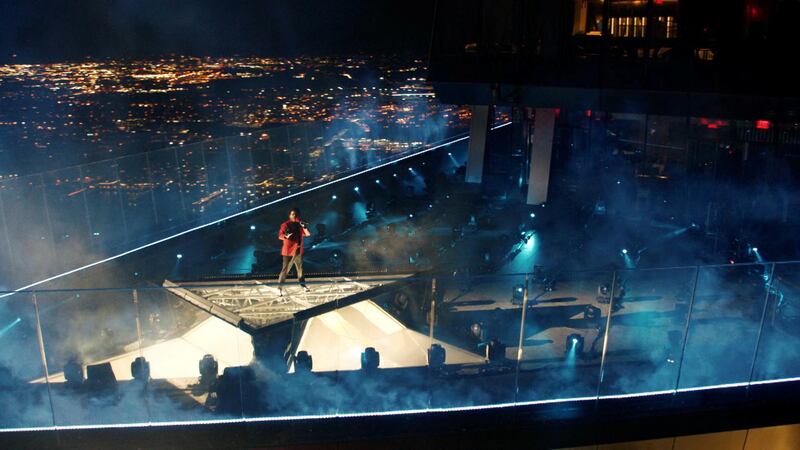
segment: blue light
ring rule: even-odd
[[[357,185],[354,189],[355,192],[359,192],[360,190],[360,189]]]
[[[250,227],[249,227],[251,231],[253,231],[257,228],[256,227],[255,225],[250,225]]]
[[[452,156],[452,153],[450,152],[448,152],[448,156]]]
[[[754,252],[758,252],[758,248],[757,247],[753,247],[752,250]]]
[[[625,254],[629,253],[628,252],[628,250],[626,249],[622,249],[622,253]]]
[[[18,317],[16,319],[9,324],[0,329],[0,336],[2,336],[5,334],[15,326],[19,323],[20,323],[22,318]]]
[[[408,216],[409,218],[413,218],[414,216],[414,214],[409,214]]]
[[[536,217],[535,213],[532,212],[529,214],[530,218],[534,218]]]
[[[396,177],[398,176],[397,173],[393,173],[393,177],[397,178]]]
[[[376,179],[375,182],[376,184],[380,184],[380,180],[378,179]]]
[[[332,195],[331,198],[332,200],[336,200],[337,198],[337,196],[336,195]]]
[[[184,256],[180,253],[179,252],[176,256],[177,259],[182,259],[183,257]]]
[[[93,236],[100,236],[100,232],[93,232]]]

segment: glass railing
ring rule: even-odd
[[[308,293],[289,283],[280,297],[274,280],[179,282],[119,289],[23,291],[7,297],[0,305],[0,370],[3,386],[0,397],[9,408],[0,410],[0,426],[5,429],[169,423],[428,411],[500,405],[505,407],[564,402],[592,402],[612,398],[666,395],[723,387],[750,387],[800,377],[800,301],[800,262],[788,262],[564,273],[544,270],[520,274],[471,276],[424,273],[310,277]]]
[[[366,124],[342,121],[305,123],[249,132],[236,136],[195,143],[0,181],[0,285],[9,289],[46,278],[254,208],[274,200],[426,149],[445,139],[460,135],[465,129],[462,123],[430,116],[425,125],[399,129],[371,129]]]

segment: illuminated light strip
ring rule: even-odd
[[[654,391],[637,393],[623,394],[604,395],[599,397],[599,399],[618,399],[633,398],[651,396],[665,395],[670,394],[674,394],[677,392],[674,388],[670,390]]]
[[[738,383],[719,384],[721,385],[703,386],[699,387],[681,388],[677,389],[677,392],[693,392],[703,390],[723,389],[727,388],[736,387],[745,387],[749,385],[749,382],[736,382]]]
[[[800,377],[772,380],[724,384],[711,386],[645,392],[641,393],[569,398],[483,405],[456,407],[402,410],[379,412],[345,413],[312,415],[284,416],[228,419],[146,422],[118,424],[68,425],[63,426],[25,427],[0,429],[0,433],[15,432],[74,430],[111,429],[122,428],[209,425],[244,423],[273,422],[299,420],[314,420],[344,418],[392,416],[409,414],[441,413],[465,411],[475,411],[493,409],[503,409],[524,406],[530,406],[550,404],[639,397],[661,395],[710,389],[715,389],[794,381],[800,381]]]
[[[752,385],[761,385],[778,383],[785,382],[793,382],[800,381],[800,377],[791,377],[789,378],[785,378],[769,380],[765,380],[753,381],[748,384]]]
[[[469,139],[468,135],[443,143],[378,165],[342,177],[280,198],[208,223],[194,227],[189,229],[118,254],[68,271],[27,285],[1,295],[0,299],[5,298],[37,286],[111,261],[130,254],[190,233],[231,219],[295,197],[304,194],[320,189],[399,162],[444,147]],[[510,121],[491,128],[491,131],[510,125]]]

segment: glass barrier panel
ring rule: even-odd
[[[6,181],[3,185],[2,199],[5,215],[5,221],[12,250],[16,255],[17,264],[25,272],[44,274],[57,264],[53,237],[43,183],[43,176],[35,175]]]
[[[119,178],[119,186],[129,240],[133,243],[145,243],[149,241],[149,237],[155,235],[160,225],[155,205],[152,179],[150,173],[150,164],[148,153],[138,154],[117,159]]]
[[[745,383],[749,382],[767,292],[765,279],[772,265],[747,264],[741,265],[701,267],[692,306],[683,359],[680,365],[678,389],[725,385],[735,383]]]
[[[692,292],[697,275],[697,268],[677,268],[673,269],[646,269],[617,271],[615,299],[609,332],[600,395],[629,395],[673,390],[676,384]]]
[[[57,257],[54,259],[58,264],[57,270],[70,269],[75,260],[83,260],[91,256],[92,242],[92,232],[90,228],[90,221],[85,189],[78,168],[68,168],[43,174],[43,179]]]
[[[525,284],[525,275],[459,275],[437,278],[432,339],[427,339],[425,349],[431,351],[434,363],[438,351],[439,365],[429,369],[432,373],[430,384],[432,408],[465,407],[514,402],[516,393],[516,372],[522,311],[521,304],[515,301],[519,287]],[[403,297],[394,300],[402,305]],[[444,363],[440,362],[444,350]],[[441,348],[431,348],[435,344]]]
[[[189,301],[206,291],[190,286],[186,287],[162,288],[143,288],[137,290],[137,311],[142,337],[142,352],[151,364],[150,399],[150,420],[154,422],[225,419],[242,417],[243,398],[242,383],[248,381],[245,374],[253,356],[252,337],[241,329],[226,321],[199,308]],[[236,286],[222,286],[216,294],[221,298],[231,291],[236,292]]]
[[[258,133],[248,133],[244,136],[226,138],[226,144],[230,167],[231,175],[231,185],[235,195],[235,199],[234,209],[238,211],[253,206],[261,200],[257,195],[258,193],[253,190],[257,172],[253,159],[253,149],[257,143]]]
[[[48,291],[37,292],[43,334],[53,396],[55,422],[57,426],[144,423],[148,422],[150,397],[147,385],[149,366],[138,357],[142,356],[132,291],[124,290]]]
[[[610,311],[612,291],[616,292],[614,274],[610,271],[562,273],[536,268],[529,278],[527,286],[527,299],[523,296],[519,285],[513,293],[516,304],[526,303],[525,320],[521,340],[517,402],[532,402],[548,400],[587,399],[597,395],[607,322]]]
[[[207,183],[208,173],[203,150],[204,142],[198,143],[176,148],[176,154],[179,167],[180,181],[183,194],[183,200],[188,216],[192,220],[199,221],[205,217],[206,206],[209,189]]]
[[[184,197],[182,180],[177,148],[170,148],[148,153],[148,160],[150,167],[150,178],[153,184],[153,193],[156,216],[159,220],[159,231],[173,230],[185,224],[190,218],[186,213],[186,201]]]
[[[327,132],[323,124],[315,122],[307,124],[308,147],[308,152],[309,162],[308,167],[309,179],[322,181],[333,174],[329,162],[329,158],[327,152],[329,141],[326,137]]]
[[[120,184],[119,175],[115,160],[111,160],[80,166],[79,170],[83,185],[91,228],[93,247],[96,251],[103,253],[117,247],[122,243],[127,241],[128,234],[123,206],[124,199]]]
[[[798,377],[800,373],[800,306],[798,294],[800,287],[800,263],[775,264],[774,272],[769,288],[769,295],[759,342],[752,380],[756,382]]]
[[[0,428],[5,429],[13,428],[44,427],[54,426],[51,397],[51,388],[46,381],[41,349],[35,307],[31,293],[27,292],[9,296],[0,300],[0,373],[1,383],[0,396],[3,406],[0,410]]]
[[[309,148],[310,139],[308,133],[309,123],[303,122],[287,128],[290,154],[292,159],[293,175],[293,189],[298,187],[307,181],[313,181],[313,172],[310,171],[308,166],[310,161]]]
[[[14,275],[18,265],[17,260],[19,256],[14,250],[9,232],[6,209],[3,199],[6,188],[5,183],[0,183],[0,279],[7,280],[14,279]],[[9,286],[5,286],[2,288],[9,288]]]
[[[267,131],[269,137],[267,141],[268,145],[270,166],[270,171],[265,177],[265,182],[262,190],[266,196],[274,198],[285,192],[292,187],[294,178],[294,168],[292,164],[291,153],[289,147],[289,133],[286,127],[271,129]]]
[[[206,197],[201,202],[204,208],[207,222],[221,217],[233,208],[234,200],[234,195],[231,185],[231,173],[225,141],[227,140],[223,138],[202,143],[203,156],[206,167],[206,171],[208,192]]]
[[[281,380],[281,389],[274,390],[274,397],[280,396],[280,404],[285,405],[282,412],[272,412],[278,415],[321,415],[336,414],[343,400],[339,380],[341,343],[333,330],[338,322],[337,301],[332,299],[322,314],[314,315],[294,314],[287,324],[288,328],[276,327],[263,335],[279,335],[284,339],[288,340],[287,351],[285,355],[286,374],[275,378]],[[325,280],[310,279],[308,285],[320,298],[318,303],[325,304],[325,295],[338,289],[337,280],[332,278]],[[299,293],[298,289],[286,285],[287,302]],[[334,335],[327,349],[324,342],[326,335]],[[271,279],[270,288],[277,289],[277,284]]]

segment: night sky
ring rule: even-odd
[[[384,0],[190,0],[1,0],[0,5],[0,63],[17,62],[42,62],[81,59],[85,57],[148,57],[176,53],[200,56],[247,55],[279,56],[294,55],[341,55],[357,53],[388,54],[396,53],[425,56],[428,48],[435,0],[388,1]]]

